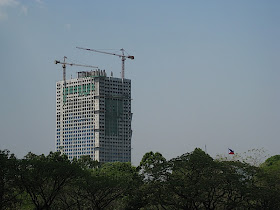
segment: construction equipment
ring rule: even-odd
[[[86,50],[96,52],[105,54],[114,55],[120,57],[122,60],[122,67],[121,78],[124,79],[125,75],[125,61],[127,58],[133,60],[134,60],[134,56],[128,55],[126,55],[128,56],[124,55],[124,51],[125,51],[123,48],[119,50],[123,53],[119,54],[112,53],[106,52],[105,52],[97,50],[85,48],[79,47],[75,47],[78,49]]]
[[[64,86],[66,86],[66,65],[75,66],[87,67],[92,68],[99,68],[95,66],[86,65],[71,63],[67,63],[66,61],[67,57],[65,56],[64,55],[64,60],[63,62],[56,60],[53,62],[56,64],[62,64],[63,70],[63,76]]]

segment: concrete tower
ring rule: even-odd
[[[125,162],[131,162],[131,139],[132,135],[131,124],[132,119],[131,106],[131,80],[112,77],[107,77],[105,70],[95,70],[97,71],[78,72],[78,77],[70,80],[56,82],[56,150],[67,155],[71,161],[74,157],[79,158],[84,155],[89,155],[91,158],[100,162],[112,162],[116,161]]]

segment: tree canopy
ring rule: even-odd
[[[89,156],[85,156],[78,160],[68,160],[67,156],[51,152],[47,155],[36,155],[30,152],[22,159],[18,159],[7,150],[0,151],[0,209],[35,209],[39,210],[58,209],[135,209],[229,209],[280,209],[280,155],[272,156],[259,166],[236,160],[213,159],[210,155],[197,147],[194,151],[183,154],[168,161],[158,152],[147,152],[143,157],[138,167],[133,166],[129,163],[114,162],[101,164],[96,161],[91,160]]]

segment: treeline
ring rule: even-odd
[[[6,150],[0,152],[0,209],[35,209],[39,210],[48,209],[67,209],[71,210],[108,209],[149,209],[223,209],[227,210],[234,209],[280,209],[280,154],[268,159],[259,167],[238,161],[231,161],[215,160],[199,148],[192,152],[184,154],[168,161],[159,153],[147,152],[138,167],[133,166],[129,163],[122,163],[118,162],[101,164],[85,156],[79,160],[69,161],[66,156],[51,152],[48,156],[29,153],[22,159],[18,159]]]

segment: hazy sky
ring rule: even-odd
[[[207,144],[207,152],[214,157],[218,154],[227,154],[227,149],[231,148],[237,152],[241,153],[254,148],[265,148],[270,155],[279,154],[280,144],[280,81],[279,59],[280,51],[280,0],[240,0],[230,1],[216,0],[170,1],[158,0],[152,1],[144,0],[140,1],[54,0],[0,0],[0,95],[1,99],[0,114],[0,149],[8,149],[20,158],[30,151],[37,154],[46,153],[55,149],[55,82],[62,79],[62,67],[53,63],[55,59],[62,60],[63,56],[68,56],[68,61],[96,66],[109,72],[113,71],[115,76],[120,76],[121,61],[118,57],[100,54],[76,49],[76,46],[97,49],[118,49],[123,48],[130,54],[135,56],[135,60],[126,60],[126,78],[132,79],[132,106],[133,118],[132,161],[136,166],[147,151],[159,151],[168,159],[191,151],[196,147],[204,148]],[[67,67],[67,77],[75,76],[81,68]]]

